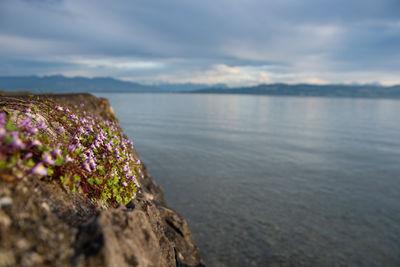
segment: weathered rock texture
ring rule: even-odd
[[[194,242],[186,221],[174,211],[167,207],[162,190],[153,181],[150,175],[145,170],[145,177],[142,182],[142,194],[126,206],[121,206],[116,209],[102,206],[80,194],[67,192],[59,184],[29,178],[17,183],[12,183],[0,180],[0,266],[143,266],[203,266],[198,250]],[[116,119],[107,100],[97,98],[88,94],[54,96],[56,100],[64,104],[84,103],[87,111],[105,119]]]

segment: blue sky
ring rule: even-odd
[[[378,82],[385,85],[400,84],[400,0],[394,0],[191,0],[0,0],[0,75],[40,75],[63,74],[67,76],[107,76],[150,84],[164,82],[226,83],[233,86],[280,82],[295,83],[369,83]]]

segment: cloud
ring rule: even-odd
[[[0,4],[0,60],[0,73],[17,75],[22,73],[41,74],[51,73],[80,74],[91,76],[102,75],[141,81],[149,83],[161,81],[225,82],[231,84],[308,81],[319,83],[324,82],[360,82],[371,79],[382,82],[396,81],[395,76],[400,74],[400,2],[396,0],[290,0],[274,1],[252,0],[211,0],[195,1],[173,0],[118,0],[114,1],[102,0],[81,1],[77,0],[2,0]],[[48,66],[53,63],[54,67],[50,72]]]

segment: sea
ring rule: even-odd
[[[240,95],[194,94],[138,94],[101,93],[95,95],[109,99],[124,131],[134,143],[136,150],[156,182],[163,188],[167,203],[187,220],[204,262],[209,266],[400,266],[400,101],[387,99],[329,98],[307,97],[284,97]]]

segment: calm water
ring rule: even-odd
[[[126,134],[133,139],[138,152],[156,181],[164,189],[167,202],[187,219],[203,258],[209,266],[290,266],[400,266],[400,101],[386,100],[312,98],[225,95],[135,94],[97,94],[109,99]]]

